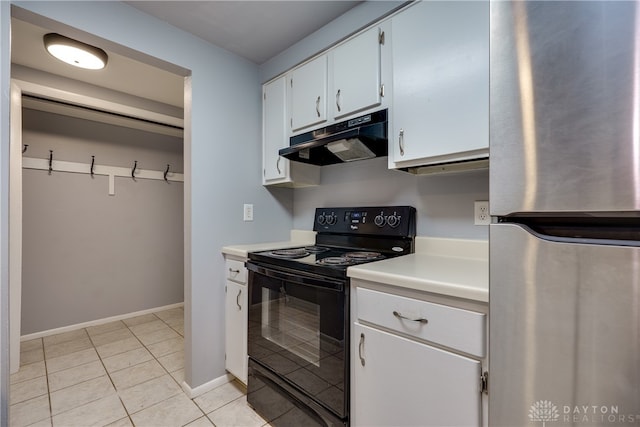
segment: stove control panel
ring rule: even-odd
[[[324,233],[356,234],[371,235],[400,236],[415,236],[415,208],[408,206],[389,206],[385,207],[360,207],[338,208],[317,208],[315,218],[313,231]]]

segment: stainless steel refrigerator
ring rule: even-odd
[[[640,3],[629,1],[514,2],[494,1],[491,7],[490,147],[490,212],[494,218],[490,230],[490,297],[489,424],[493,426],[640,426]]]

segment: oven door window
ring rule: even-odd
[[[261,336],[288,352],[300,357],[310,363],[319,366],[320,354],[320,307],[317,303],[308,301],[288,294],[284,286],[277,291],[267,288],[262,288],[261,329]]]
[[[284,278],[276,278],[250,271],[249,338],[249,356],[285,379],[340,415],[345,414],[345,354],[346,338],[345,305],[346,297],[344,289],[340,290],[306,284]]]

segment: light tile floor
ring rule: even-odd
[[[37,426],[80,426],[84,427],[105,426],[117,427],[132,426],[228,426],[259,427],[268,424],[247,405],[244,386],[236,382],[227,383],[194,399],[189,399],[180,386],[184,374],[183,325],[184,312],[181,307],[28,341],[21,343],[21,369],[10,377],[10,427]]]

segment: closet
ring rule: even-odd
[[[22,193],[22,276],[21,332],[23,336],[184,302],[183,152],[182,129],[24,95],[22,101],[22,142],[23,146]]]

